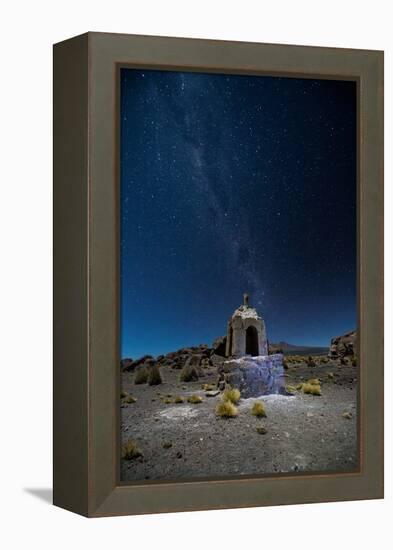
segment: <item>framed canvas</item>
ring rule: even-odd
[[[383,498],[383,52],[372,51],[97,33],[89,33],[54,45],[54,504],[88,517]]]

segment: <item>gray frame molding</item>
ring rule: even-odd
[[[383,498],[383,52],[371,51],[97,33],[87,34],[54,45],[54,427],[54,504],[90,517],[329,501]],[[263,477],[173,482],[148,482],[125,485],[119,482],[118,412],[119,408],[118,304],[119,270],[118,191],[117,80],[119,66],[133,66],[218,72],[352,79],[358,82],[358,288],[360,360],[360,470],[354,473],[267,476]]]

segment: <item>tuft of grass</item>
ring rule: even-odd
[[[294,394],[296,390],[296,387],[295,387],[291,385],[287,385],[285,388],[286,392],[290,394]]]
[[[347,419],[351,419],[352,417],[352,413],[350,412],[344,412],[342,413],[342,417],[343,417]]]
[[[122,390],[120,393],[120,397],[123,398],[127,397],[128,393],[126,391]]]
[[[162,446],[164,449],[168,449],[172,447],[173,446],[172,442],[168,441],[164,441],[162,444]]]
[[[215,389],[215,385],[206,383],[202,385],[202,389],[206,391],[211,391]]]
[[[302,390],[303,386],[303,383],[299,383],[296,387],[296,390]]]
[[[187,401],[192,404],[198,404],[202,402],[203,400],[200,396],[196,395],[192,395],[188,397]]]
[[[302,385],[302,387],[303,393],[317,396],[321,396],[321,389],[320,385],[310,384],[311,383],[306,383]]]
[[[142,452],[135,441],[131,439],[130,438],[122,447],[122,458],[125,460],[130,460],[143,456]]]
[[[172,403],[172,399],[170,398],[166,398],[163,400],[164,404],[170,404]]]
[[[236,388],[228,388],[223,392],[222,396],[222,400],[225,401],[229,401],[233,403],[233,404],[237,404],[239,401],[241,396],[240,391]]]
[[[319,379],[315,378],[311,379],[309,379],[307,383],[313,385],[320,385],[320,383]]]
[[[266,417],[266,413],[264,403],[261,401],[256,401],[253,405],[251,409],[251,412],[254,416],[259,417]]]
[[[149,369],[147,382],[150,386],[154,385],[158,385],[162,383],[162,379],[161,376],[160,371],[157,365],[152,365]]]
[[[256,429],[257,433],[261,434],[265,434],[267,433],[267,429],[265,427],[261,426],[257,426]]]
[[[315,361],[312,356],[308,356],[307,361],[306,361],[308,366],[311,367],[315,367],[316,365]]]
[[[354,356],[351,358],[351,362],[352,366],[356,367],[357,365],[357,360],[356,356]]]
[[[224,418],[233,418],[237,416],[238,414],[238,410],[236,406],[230,401],[222,401],[217,405],[216,410],[216,414]]]
[[[175,396],[174,401],[174,403],[179,404],[184,402],[184,400],[182,396]]]
[[[148,372],[146,368],[147,367],[141,367],[136,370],[134,381],[134,384],[143,384],[147,383],[148,379]]]
[[[137,399],[130,395],[129,395],[124,399],[125,403],[132,404],[136,402],[137,400]]]
[[[197,381],[198,379],[198,374],[197,369],[193,366],[188,364],[183,367],[180,374],[180,381],[182,382],[186,382]]]
[[[328,375],[327,375],[329,379],[333,380],[334,378],[334,374],[332,372],[328,372]]]

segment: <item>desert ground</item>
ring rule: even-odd
[[[180,382],[180,368],[166,363],[159,367],[162,383],[158,385],[135,384],[135,371],[122,371],[121,423],[121,442],[124,447],[129,441],[136,450],[132,457],[121,461],[121,480],[125,482],[148,480],[173,480],[287,473],[349,471],[357,469],[357,392],[358,366],[325,357],[314,357],[315,366],[310,366],[305,358],[292,358],[286,361],[285,379],[288,395],[282,394],[264,395],[257,398],[242,399],[236,404],[238,415],[233,418],[224,418],[216,415],[216,408],[223,395],[202,388],[206,384],[217,386],[217,366],[211,364],[198,368],[199,380]],[[319,379],[321,395],[305,394],[301,386],[310,379]],[[250,412],[255,401],[263,401],[267,417],[258,418]],[[188,403],[187,398],[197,395],[203,399],[200,403]],[[175,397],[182,398],[183,402],[175,403]]]

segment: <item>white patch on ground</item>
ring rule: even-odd
[[[191,418],[197,416],[198,412],[196,408],[187,405],[185,406],[179,406],[167,408],[159,412],[159,416],[172,420],[179,420],[185,418]]]
[[[296,396],[294,395],[271,394],[270,394],[268,395],[261,396],[257,399],[262,399],[268,402],[277,402],[288,403],[296,399]]]
[[[289,395],[287,396],[279,394],[271,394],[267,395],[262,395],[258,397],[254,398],[241,399],[239,405],[239,409],[249,408],[257,401],[262,401],[267,404],[270,404],[280,406],[284,408],[295,404],[296,399],[296,395]]]

